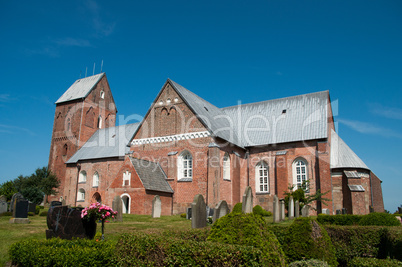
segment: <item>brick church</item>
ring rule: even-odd
[[[117,111],[109,84],[105,73],[76,80],[56,102],[56,107],[48,166],[61,180],[59,194],[52,199],[63,200],[71,206],[87,206],[96,200],[111,206],[114,196],[122,197],[123,212],[135,214],[151,214],[153,197],[159,195],[162,205],[162,215],[184,213],[196,194],[202,194],[210,207],[214,207],[221,200],[226,200],[230,207],[241,201],[246,186],[252,186],[255,204],[272,211],[274,194],[282,197],[289,186],[302,187],[309,195],[320,189],[330,201],[326,205],[318,202],[315,206],[318,213],[327,208],[333,214],[344,207],[351,214],[367,214],[372,210],[380,212],[384,210],[381,181],[336,133],[334,123],[329,92],[325,91],[271,100],[222,108],[217,107],[170,79],[165,82],[150,108],[141,122],[116,126]]]

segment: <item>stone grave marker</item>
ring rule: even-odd
[[[342,208],[342,215],[348,214],[347,213],[347,209],[346,208]]]
[[[115,196],[112,202],[112,209],[115,211],[117,211],[117,215],[115,215],[114,221],[121,222],[123,221],[123,215],[122,211],[123,207],[122,200],[120,197],[121,196]]]
[[[274,195],[273,206],[273,222],[275,223],[279,222],[280,218],[279,217],[279,201],[277,195]]]
[[[7,202],[1,199],[0,200],[0,214],[1,214],[8,211],[8,207]]]
[[[62,206],[62,202],[58,201],[53,201],[50,203],[50,207],[57,206]]]
[[[14,203],[13,211],[13,215],[9,222],[12,223],[16,223],[20,224],[24,223],[28,223],[30,222],[28,218],[28,201],[23,199],[16,199]]]
[[[0,201],[2,201],[7,202],[7,197],[5,195],[1,195],[0,197]]]
[[[253,197],[252,190],[250,186],[247,186],[243,195],[242,204],[242,212],[245,213],[252,213],[253,211]]]
[[[295,203],[295,218],[298,218],[300,215],[300,205],[299,200],[296,200]]]
[[[207,223],[206,209],[206,205],[203,196],[199,194],[195,196],[193,201],[191,205],[192,211],[192,228],[201,228],[206,227]]]
[[[291,195],[289,199],[288,210],[288,215],[289,219],[293,219],[294,217],[294,212],[295,210],[294,205],[294,201],[292,196]]]
[[[220,218],[226,215],[230,212],[227,202],[225,200],[221,200],[216,206],[214,211],[213,218],[213,223],[214,223]]]
[[[20,199],[25,200],[25,199],[22,194],[18,192],[19,193],[15,193],[12,197],[10,203],[10,211],[13,212],[14,206],[17,199]]]
[[[160,218],[161,214],[161,200],[159,196],[157,195],[156,195],[153,200],[152,203],[152,218]]]
[[[186,211],[186,219],[190,220],[192,217],[192,208],[190,207],[191,208],[187,208]]]
[[[284,199],[281,199],[280,202],[279,215],[279,219],[280,221],[284,221],[285,219],[285,203]]]
[[[341,210],[337,209],[336,211],[336,215],[341,215]]]
[[[323,210],[322,208],[322,213],[328,215],[330,215],[330,213],[329,209],[325,208]]]
[[[308,205],[304,205],[302,209],[302,217],[308,217],[309,215],[309,206]]]
[[[87,238],[91,239],[95,236],[97,223],[96,225],[95,220],[89,221],[85,219],[81,219],[81,208],[70,208],[67,206],[53,206],[48,210],[47,221],[48,230],[46,230],[46,239],[57,237],[64,239],[81,238]]]
[[[35,215],[36,208],[36,204],[31,202],[29,202],[28,207],[28,212],[33,212]]]

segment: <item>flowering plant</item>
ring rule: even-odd
[[[81,218],[89,220],[93,219],[98,220],[104,221],[106,219],[110,217],[114,218],[114,217],[117,213],[117,211],[112,211],[114,210],[110,207],[105,205],[98,202],[97,203],[93,203],[88,207],[84,208],[81,213]]]

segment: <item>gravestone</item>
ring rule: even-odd
[[[66,204],[66,200],[64,198],[61,202],[62,204],[60,205],[65,206]]]
[[[226,215],[230,212],[227,202],[225,200],[221,200],[216,206],[214,212],[213,219],[213,223],[214,223],[220,218]]]
[[[16,199],[14,203],[13,211],[13,215],[9,222],[12,223],[19,223],[17,224],[24,223],[28,223],[30,222],[28,218],[28,201],[23,199]]]
[[[186,211],[186,219],[190,220],[192,217],[192,208],[187,208]]]
[[[203,196],[199,194],[195,196],[193,201],[191,205],[192,211],[192,228],[201,228],[206,227],[207,223],[206,209],[206,205]]]
[[[28,207],[28,212],[31,212],[35,214],[36,208],[36,204],[31,202],[29,202]]]
[[[274,223],[279,222],[280,218],[279,217],[279,201],[277,195],[274,195],[273,208],[273,221]]]
[[[50,203],[50,207],[57,206],[62,206],[62,202],[58,201],[53,201]]]
[[[322,208],[322,213],[328,215],[330,215],[330,213],[329,209],[325,208],[323,210]]]
[[[296,200],[295,203],[295,218],[298,218],[300,215],[300,205],[299,200]]]
[[[282,221],[284,221],[285,217],[285,203],[284,199],[281,199],[280,202],[279,216],[279,220]]]
[[[342,215],[348,214],[347,213],[347,209],[346,208],[342,208]]]
[[[47,222],[48,230],[46,230],[46,239],[57,237],[64,239],[81,238],[87,238],[91,239],[95,236],[96,230],[96,224],[95,220],[89,221],[85,219],[81,219],[81,208],[70,208],[67,206],[53,206],[49,208],[47,216]]]
[[[242,204],[242,212],[245,213],[252,213],[253,211],[253,197],[252,190],[250,186],[247,186],[243,195]]]
[[[8,207],[7,202],[1,199],[0,200],[0,214],[1,214],[8,211]]]
[[[5,195],[1,195],[0,197],[0,201],[2,201],[7,202],[7,197]]]
[[[161,214],[161,200],[159,196],[157,195],[156,195],[153,200],[152,203],[152,218],[160,218]]]
[[[308,217],[309,215],[309,206],[308,205],[304,205],[302,209],[302,217]]]
[[[117,211],[117,215],[115,215],[114,220],[114,221],[121,222],[123,221],[122,212],[122,206],[123,208],[122,199],[119,197],[121,196],[115,196],[112,202],[112,209],[115,211]]]
[[[341,215],[341,210],[337,209],[339,210],[336,210],[336,215]]]
[[[294,210],[295,212],[294,205],[294,201],[292,196],[291,195],[289,199],[288,210],[288,215],[289,219],[293,219],[294,217]]]
[[[12,197],[10,203],[10,212],[13,212],[14,206],[17,199],[25,200],[25,199],[22,194],[18,192],[19,193],[15,193]]]

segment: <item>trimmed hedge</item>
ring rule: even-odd
[[[15,265],[22,266],[96,266],[109,265],[113,262],[112,258],[115,250],[115,244],[107,241],[99,242],[85,239],[65,240],[56,238],[42,241],[36,240],[27,240],[18,242],[11,245],[9,252],[10,258]]]
[[[400,267],[402,266],[402,262],[396,260],[388,259],[365,258],[360,258],[358,257],[351,260],[348,264],[348,266],[353,267]]]
[[[39,216],[47,216],[48,212],[49,211],[44,211],[40,212]]]
[[[342,215],[332,215],[320,214],[317,216],[317,220],[320,224],[327,225],[358,225],[363,216],[361,215],[352,215],[348,214]]]
[[[329,267],[329,266],[325,261],[321,261],[316,259],[312,259],[308,260],[305,260],[293,262],[289,264],[289,267]]]
[[[227,244],[234,244],[250,246],[261,249],[263,252],[264,260],[268,265],[277,266],[283,266],[286,264],[285,255],[275,235],[270,231],[266,222],[261,216],[250,213],[249,214],[239,213],[231,213],[218,219],[212,227],[211,232],[207,240]]]
[[[362,219],[360,220],[359,225],[366,226],[370,226],[374,225],[379,226],[401,226],[401,224],[397,218],[394,215],[385,213],[369,213],[371,214],[364,215]]]
[[[297,218],[288,228],[284,239],[283,248],[290,262],[305,259],[319,259],[325,261],[332,266],[336,266],[337,263],[335,255],[335,251],[330,238],[327,232],[323,227],[319,225],[317,221],[309,217]]]
[[[200,242],[204,242],[208,240],[207,239],[210,233],[210,228],[201,228],[199,229],[193,229],[184,231],[170,230],[168,230],[164,231],[160,234],[166,237],[170,237],[178,239],[194,241]]]
[[[236,204],[235,205],[231,213],[242,213],[242,204],[241,202]]]
[[[267,265],[264,261],[264,253],[259,249],[251,247],[236,245],[223,245],[219,243],[209,242],[198,242],[190,240],[185,240],[152,234],[151,235],[137,232],[138,233],[124,234],[118,241],[114,264],[122,266],[256,266]]]
[[[253,214],[257,215],[266,216],[272,216],[272,213],[269,211],[267,211],[260,206],[261,205],[257,205],[253,207]]]

